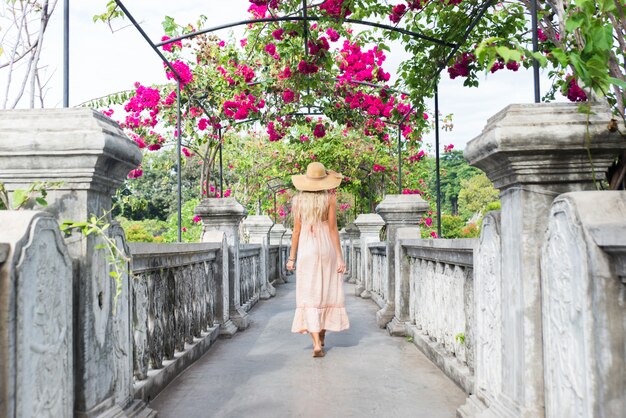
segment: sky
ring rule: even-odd
[[[137,80],[145,85],[164,82],[165,77],[161,61],[135,28],[126,20],[115,23],[113,31],[105,24],[93,22],[92,17],[104,11],[107,0],[70,0],[70,107],[116,92],[131,89]],[[463,79],[450,80],[446,72],[442,77],[439,90],[441,114],[453,114],[454,130],[440,133],[441,146],[452,144],[457,149],[463,149],[468,141],[480,134],[488,118],[511,103],[531,103],[533,99],[532,72],[521,69],[516,73],[504,70],[483,77],[479,88],[462,87]],[[194,23],[200,14],[208,16],[206,27],[242,20],[247,16],[248,0],[230,0],[226,2],[215,0],[126,0],[124,4],[140,23],[151,39],[156,42],[160,41],[163,31],[161,25],[164,16],[172,16],[179,24]],[[52,74],[47,95],[46,107],[60,107],[62,102],[62,0],[59,0],[58,8],[53,16],[46,38],[42,61],[48,65],[48,72]],[[393,74],[400,61],[406,57],[401,49],[393,47],[383,68]],[[434,133],[423,138],[428,143],[433,143]],[[542,93],[546,91],[547,79],[543,76]],[[240,30],[234,34],[237,40],[244,36]],[[228,31],[220,31],[218,36],[228,37]],[[434,106],[430,101],[429,106],[432,113]]]

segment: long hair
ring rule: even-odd
[[[300,219],[300,222],[304,224],[313,224],[326,220],[329,202],[329,192],[326,190],[313,192],[307,191],[300,191],[293,199],[293,211],[294,219]]]

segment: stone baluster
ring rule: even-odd
[[[370,255],[367,244],[374,242],[380,242],[380,233],[385,223],[382,217],[376,214],[360,214],[353,223],[360,233],[361,252],[361,256],[360,273],[358,276],[361,280],[356,282],[355,294],[364,298],[369,298],[372,286],[371,279],[368,274],[369,259]]]
[[[283,237],[287,230],[283,224],[274,224],[269,233],[270,235],[270,245],[281,245],[281,241]]]
[[[544,417],[544,385],[540,261],[542,240],[546,229],[550,207],[555,197],[564,192],[594,189],[593,178],[602,179],[605,171],[615,156],[626,147],[625,140],[617,133],[610,133],[607,128],[611,115],[607,108],[598,104],[592,105],[591,116],[579,112],[576,104],[551,103],[508,106],[489,120],[481,135],[468,143],[464,156],[471,164],[483,170],[500,191],[501,203],[501,279],[501,310],[500,321],[502,375],[497,393],[487,394],[493,401],[488,405],[473,404],[474,411],[487,407],[491,415],[513,417]],[[481,333],[489,334],[489,330],[481,329],[479,322],[477,330],[477,341],[481,341]],[[476,277],[476,283],[493,282],[493,278]],[[478,369],[487,365],[478,362],[476,366],[478,376],[484,373]],[[475,416],[481,412],[470,412],[463,416]],[[475,289],[478,294],[486,289]],[[588,150],[593,159],[591,165]],[[485,299],[478,295],[476,300]]]
[[[387,326],[394,317],[398,319],[392,322],[389,329],[390,333],[404,333],[404,323],[408,318],[408,305],[409,285],[408,281],[396,279],[396,271],[400,272],[400,266],[396,267],[400,262],[400,258],[396,256],[399,239],[409,238],[412,234],[410,228],[407,234],[398,230],[409,227],[413,227],[413,238],[419,237],[419,223],[423,215],[429,209],[429,205],[418,195],[405,195],[387,195],[381,203],[376,207],[376,211],[384,220],[386,228],[387,242],[387,264],[388,280],[386,293],[387,297],[386,306],[377,312],[377,323],[382,328]],[[396,299],[399,303],[398,307],[399,311],[396,316]],[[398,280],[398,286],[395,285]]]
[[[228,298],[228,315],[222,314],[221,335],[225,337],[231,337],[237,330],[245,330],[249,325],[249,317],[241,305],[240,284],[239,227],[241,221],[247,214],[246,209],[234,198],[221,198],[219,199],[205,199],[196,207],[195,212],[201,219],[203,227],[201,238],[201,242],[222,242],[225,235],[225,240],[228,245],[228,255],[223,254],[223,264],[228,266],[228,284],[223,285],[224,299]]]
[[[243,224],[248,233],[248,239],[250,244],[261,244],[260,264],[261,286],[260,299],[268,299],[276,294],[276,290],[269,281],[269,233],[273,225],[271,218],[266,215],[251,215],[244,220]]]
[[[93,215],[99,217],[111,210],[112,196],[131,170],[137,167],[141,160],[141,152],[135,143],[127,138],[117,124],[91,108],[0,111],[0,179],[9,191],[27,187],[35,181],[62,182],[60,186],[48,190],[46,211],[54,215],[60,223],[66,220],[85,221]],[[122,293],[114,306],[116,286],[108,274],[112,267],[107,261],[104,249],[98,248],[104,240],[96,234],[86,236],[76,233],[66,239],[71,258],[76,259],[74,300],[78,305],[75,309],[74,323],[75,416],[90,417],[106,413],[110,416],[122,416],[123,409],[133,401],[132,360],[130,315],[132,302],[128,277],[124,273]],[[108,233],[122,251],[125,249],[123,231],[111,227]],[[108,213],[104,218],[110,222]]]
[[[349,257],[350,255],[350,260],[349,267],[350,269],[348,273],[347,280],[350,283],[355,283],[357,274],[356,275],[355,269],[357,268],[356,263],[356,253],[354,249],[354,244],[360,240],[360,232],[358,227],[354,223],[350,223],[346,228],[346,231],[348,235],[350,248]]]

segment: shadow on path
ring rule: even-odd
[[[378,328],[375,321],[377,306],[373,302],[355,297],[353,285],[345,285],[346,305],[351,324],[351,329],[340,333],[327,333],[325,358],[311,358],[312,343],[309,335],[294,334],[290,332],[295,306],[295,282],[277,287],[277,296],[267,301],[262,301],[251,310],[251,327],[228,340],[219,340],[206,354],[168,386],[150,405],[162,418],[247,417],[403,417],[453,418],[456,410],[465,400],[465,394],[405,338],[390,337],[386,331]]]

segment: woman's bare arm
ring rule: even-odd
[[[294,227],[292,233],[292,239],[290,253],[289,258],[287,264],[287,270],[293,270],[295,265],[294,261],[296,258],[297,250],[299,242],[299,238],[301,230],[301,224],[300,220],[297,215],[294,219]]]
[[[340,273],[345,273],[346,269],[345,262],[343,258],[343,255],[339,238],[337,222],[336,213],[336,197],[333,192],[330,197],[328,213],[328,222],[330,231],[330,235],[332,243],[336,253],[338,262],[338,267],[337,271]]]

